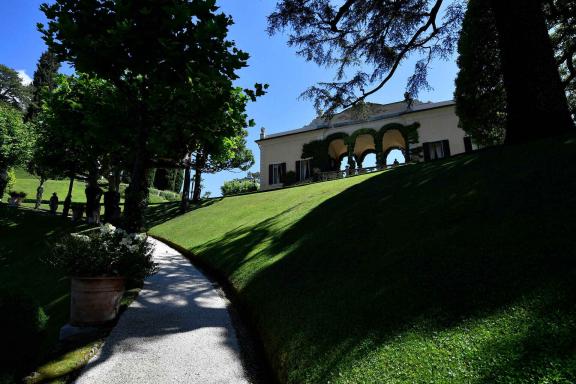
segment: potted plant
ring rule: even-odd
[[[152,259],[153,247],[147,240],[146,234],[130,234],[107,223],[98,229],[67,235],[52,246],[52,251],[47,261],[51,264],[64,270],[71,278],[70,324],[77,326],[102,325],[115,319],[118,313],[120,301],[124,293],[126,279],[141,280],[157,271],[156,266]]]

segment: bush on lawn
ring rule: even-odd
[[[222,185],[221,190],[223,196],[227,196],[234,195],[242,193],[254,192],[259,189],[259,185],[256,181],[252,180],[245,180],[236,179],[229,181],[227,181]]]

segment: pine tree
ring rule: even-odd
[[[32,99],[27,111],[26,118],[27,121],[33,120],[40,111],[44,93],[48,91],[51,92],[54,88],[56,84],[56,76],[58,75],[58,71],[60,67],[60,63],[52,52],[49,50],[42,54],[38,62],[36,70],[34,74],[32,83],[33,87]]]

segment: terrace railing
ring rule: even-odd
[[[397,167],[404,165],[403,163],[399,165],[392,165],[378,166],[352,169],[337,171],[320,172],[319,176],[319,181],[326,181],[344,178],[366,174],[384,170]]]

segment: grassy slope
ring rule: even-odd
[[[294,383],[567,383],[576,381],[576,309],[575,305],[576,243],[576,138],[570,137],[509,148],[495,148],[481,153],[412,166],[378,174],[284,190],[223,199],[153,228],[150,232],[185,247],[226,275],[249,309],[264,340],[266,351],[282,381]]]
[[[36,190],[39,184],[39,179],[20,169],[16,169],[16,182],[13,190],[26,192],[27,196],[22,205],[30,207],[35,206]],[[67,194],[69,184],[69,180],[47,180],[44,185],[43,204],[41,208],[49,211],[48,202],[53,192],[57,192],[60,202],[58,212],[62,211],[63,202]],[[75,181],[73,189],[72,198],[72,202],[85,202],[86,200],[84,191],[85,187],[85,183],[81,181]],[[166,200],[156,195],[150,194],[150,204],[166,203]],[[4,197],[5,202],[8,198],[7,192]]]

